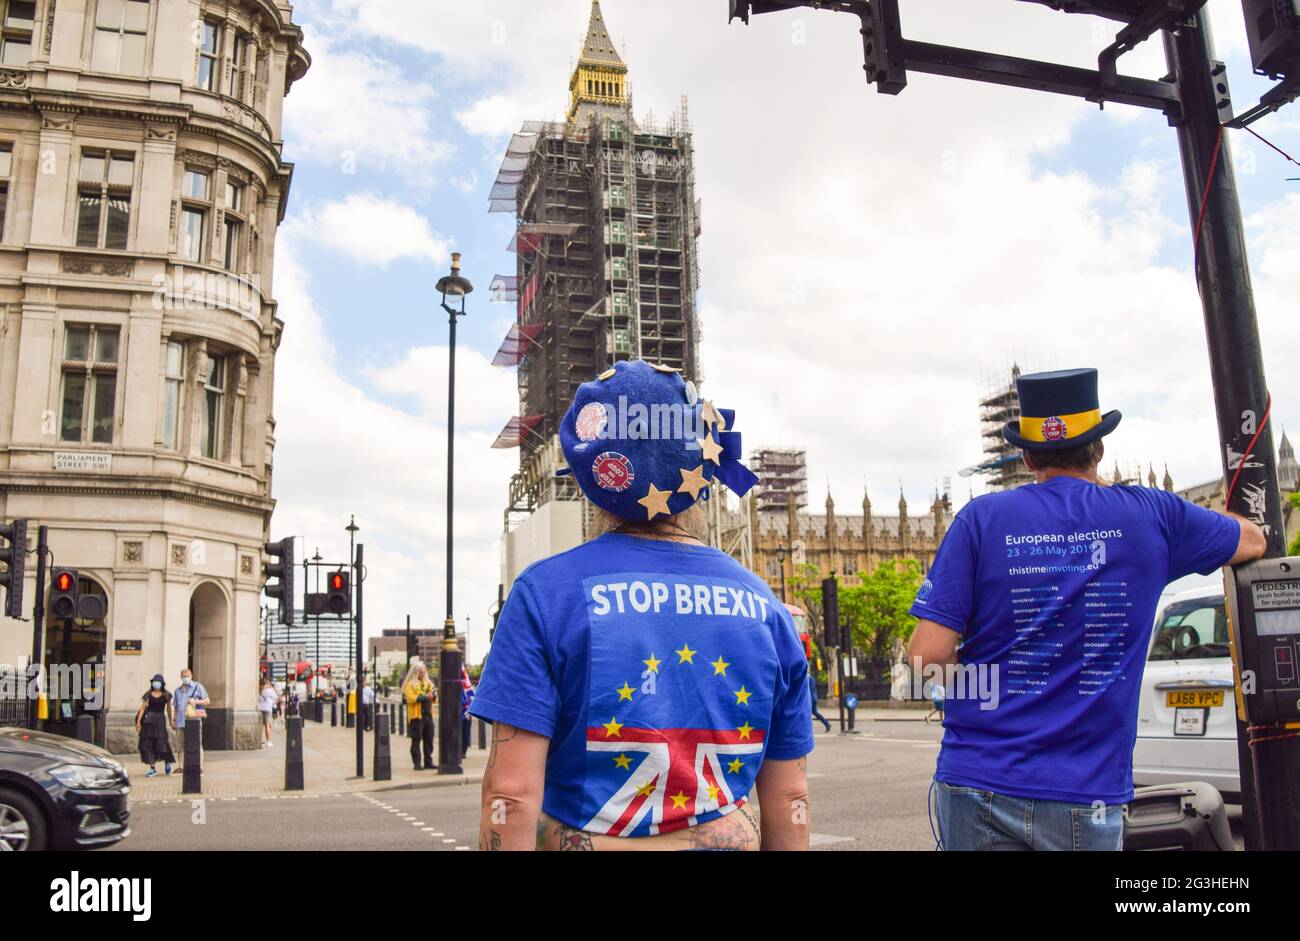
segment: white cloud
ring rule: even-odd
[[[447,260],[450,245],[447,239],[433,229],[422,215],[406,204],[370,193],[361,192],[305,210],[302,218],[291,223],[291,227],[305,237],[314,239],[349,256],[358,263],[384,266],[398,259],[423,259],[440,266]]]
[[[382,170],[399,172],[408,182],[427,185],[454,152],[454,147],[433,130],[433,106],[436,96],[432,84],[414,79],[391,62],[363,51],[350,50],[339,38],[308,28],[306,43],[314,61],[307,76],[293,88],[285,103],[285,136],[290,156],[336,166],[341,174],[367,178]]]

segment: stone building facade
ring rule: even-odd
[[[275,235],[285,211],[293,167],[282,159],[281,124],[283,98],[311,64],[286,0],[0,0],[0,296],[5,324],[0,342],[0,501],[5,519],[25,518],[48,527],[52,562],[79,570],[82,590],[107,598],[107,616],[100,621],[47,620],[43,660],[73,669],[48,680],[52,725],[63,730],[83,711],[96,715],[98,737],[116,752],[134,749],[133,713],[153,673],[162,672],[172,687],[188,663],[213,698],[204,738],[209,748],[255,747],[262,553],[272,511],[274,360],[283,325],[271,292]],[[24,662],[32,650],[31,622],[0,621],[0,664]],[[100,687],[105,708],[87,708],[86,689]],[[27,605],[35,598],[34,561],[28,556]]]
[[[827,495],[824,514],[811,514],[798,510],[792,502],[785,510],[759,510],[751,502],[755,570],[780,598],[783,570],[787,589],[787,601],[794,603],[790,582],[803,564],[815,565],[822,578],[834,573],[843,587],[861,583],[859,573],[872,571],[880,562],[913,559],[927,572],[954,515],[950,496],[937,494],[925,512],[913,516],[904,495],[900,494],[896,515],[876,514],[868,496],[864,494],[860,514],[838,513],[831,495]]]

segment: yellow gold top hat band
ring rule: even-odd
[[[1084,412],[1046,417],[1032,417],[1022,416],[1018,424],[1021,437],[1034,441],[1052,443],[1076,437],[1099,425],[1103,419],[1099,408]]]

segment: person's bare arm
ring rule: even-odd
[[[1235,565],[1261,558],[1267,550],[1267,542],[1262,530],[1257,524],[1243,517],[1233,514],[1225,514],[1238,521],[1240,528],[1240,534],[1237,550],[1228,564]]]
[[[810,805],[806,771],[807,758],[803,757],[795,760],[767,760],[761,765],[755,783],[758,793],[760,816],[761,850],[770,851],[782,850],[791,851],[808,850],[811,826]]]
[[[922,670],[931,665],[946,666],[957,663],[957,648],[962,636],[955,630],[926,619],[920,619],[913,633],[908,650],[908,664],[914,671],[918,669]]]
[[[492,744],[483,781],[479,849],[487,851],[532,850],[536,848],[537,830],[544,787],[545,767],[549,746],[549,738],[498,721],[492,725]]]

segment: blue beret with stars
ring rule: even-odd
[[[681,513],[708,494],[708,487],[716,480],[743,496],[758,480],[741,462],[740,434],[732,430],[734,411],[720,409],[700,397],[694,385],[670,367],[637,360],[618,362],[595,380],[581,385],[558,431],[570,473],[585,496],[598,506],[623,519],[648,521]]]

